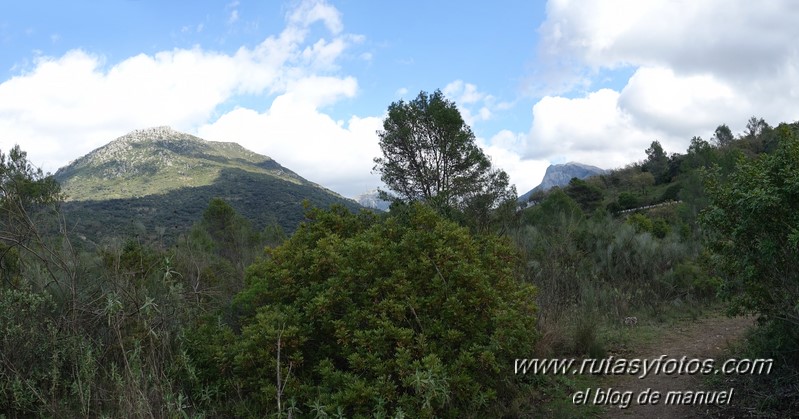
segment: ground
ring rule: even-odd
[[[683,358],[715,359],[719,364],[725,361],[725,351],[731,343],[740,340],[744,334],[754,323],[753,318],[730,318],[716,315],[691,322],[684,322],[666,329],[666,334],[643,346],[614,355],[618,358],[631,358],[650,359],[666,355],[670,358]],[[678,375],[650,374],[641,379],[636,375],[610,375],[603,379],[601,388],[606,389],[610,388],[623,392],[632,391],[632,396],[628,407],[623,409],[615,406],[607,408],[602,417],[611,419],[626,418],[668,419],[673,418],[702,418],[711,415],[707,405],[684,406],[680,405],[666,405],[662,401],[655,405],[639,405],[636,401],[637,396],[648,389],[659,392],[665,396],[668,391],[689,391],[707,390],[701,375]],[[734,390],[729,405],[737,403]]]

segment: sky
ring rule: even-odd
[[[135,129],[166,125],[208,140],[231,141],[270,157],[304,177],[351,198],[382,185],[372,159],[380,156],[378,132],[390,103],[440,89],[458,108],[495,167],[505,170],[520,195],[539,184],[548,165],[574,161],[611,169],[645,159],[645,149],[656,139],[666,151],[684,153],[693,135],[710,140],[717,125],[727,124],[735,134],[743,132],[750,116],[762,117],[771,125],[799,120],[799,8],[790,0],[650,0],[573,0],[480,2],[409,0],[394,3],[358,0],[254,0],[171,2],[156,0],[77,0],[65,1],[9,0],[0,4],[0,149],[5,152],[18,143],[33,164],[49,173]]]

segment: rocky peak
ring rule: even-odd
[[[527,200],[535,191],[546,191],[556,186],[562,187],[568,185],[572,178],[584,179],[591,176],[602,174],[606,170],[593,166],[576,162],[570,162],[563,164],[556,164],[550,165],[547,169],[544,177],[539,185],[519,197],[519,202],[527,202]]]
[[[188,136],[187,134],[177,131],[168,126],[159,126],[148,128],[135,130],[118,138],[117,140],[132,142],[138,142],[147,140],[162,139],[168,138]]]

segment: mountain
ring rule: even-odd
[[[64,209],[75,223],[74,231],[93,240],[109,235],[121,235],[140,231],[174,237],[200,219],[211,198],[219,197],[225,200],[241,214],[253,221],[255,228],[263,229],[267,224],[276,223],[290,233],[304,218],[303,200],[308,200],[311,205],[323,207],[338,203],[353,209],[361,208],[357,203],[305,179],[266,156],[255,153],[235,143],[209,141],[165,127],[156,127],[132,132],[120,137],[59,169],[55,175],[67,197]]]
[[[593,176],[605,173],[605,170],[597,167],[575,162],[570,162],[563,164],[555,164],[548,167],[541,183],[537,186],[519,197],[519,202],[526,202],[530,195],[540,190],[545,191],[556,186],[564,186],[568,184],[572,178],[584,179]]]
[[[377,209],[383,211],[388,211],[390,206],[390,202],[379,199],[378,190],[374,189],[357,196],[355,200],[362,206],[368,208]]]

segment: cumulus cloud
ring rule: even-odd
[[[494,97],[478,90],[476,85],[459,80],[456,80],[446,85],[442,92],[448,99],[453,100],[461,113],[464,120],[469,126],[473,126],[476,122],[490,120],[493,115],[491,109],[496,106]]]
[[[276,98],[267,111],[259,112],[244,108],[238,108],[222,116],[215,122],[201,126],[198,130],[199,136],[211,140],[228,141],[232,139],[249,149],[267,151],[270,156],[287,167],[297,171],[310,180],[319,181],[324,180],[324,185],[346,196],[353,197],[380,184],[379,176],[370,174],[373,164],[371,160],[381,154],[375,132],[382,127],[382,119],[378,117],[351,117],[347,122],[337,121],[318,111],[315,105],[294,92],[290,92]]]
[[[795,41],[799,36],[799,11],[791,2],[778,0],[758,3],[715,1],[694,2],[666,0],[641,2],[633,0],[576,2],[565,0],[550,0],[547,4],[547,20],[539,27],[542,65],[554,74],[549,92],[572,92],[568,98],[551,93],[533,105],[533,121],[525,147],[525,157],[575,160],[608,168],[644,158],[643,150],[654,140],[659,140],[669,152],[684,152],[691,136],[698,135],[708,138],[716,126],[726,122],[735,132],[741,132],[748,118],[754,114],[772,123],[796,120],[799,113],[799,48]],[[603,89],[591,90],[591,77],[602,71],[629,67],[633,73],[620,90]]]
[[[796,42],[785,42],[799,37],[799,11],[790,0],[775,0],[763,3],[737,2],[714,0],[698,2],[665,0],[648,1],[624,0],[614,1],[592,0],[578,3],[566,0],[550,0],[547,4],[547,19],[540,29],[545,51],[565,57],[576,57],[593,67],[631,66],[666,66],[678,73],[712,72],[720,77],[733,78],[769,75],[784,62],[795,60]]]
[[[503,169],[509,176],[511,183],[515,185],[518,194],[522,195],[540,183],[550,162],[544,158],[528,158],[519,153],[518,150],[523,150],[527,148],[528,137],[523,134],[514,133],[508,130],[502,130],[489,139],[478,138],[477,143],[490,158],[493,167]]]
[[[231,55],[199,48],[177,49],[133,56],[116,63],[108,63],[104,57],[82,50],[72,50],[59,57],[37,56],[32,68],[0,84],[0,149],[7,149],[17,142],[28,152],[30,160],[51,171],[131,130],[150,126],[169,125],[184,131],[205,133],[230,141],[241,141],[255,151],[270,155],[297,172],[316,181],[323,181],[325,165],[318,159],[303,163],[303,159],[291,158],[283,161],[271,150],[302,150],[307,153],[319,146],[328,157],[342,155],[339,179],[368,175],[370,167],[362,168],[351,160],[374,149],[364,144],[369,137],[376,147],[375,127],[371,119],[354,117],[346,124],[339,124],[317,109],[355,95],[358,87],[356,78],[337,75],[337,58],[362,37],[344,33],[339,11],[322,1],[310,0],[301,3],[287,13],[285,29],[252,47],[243,46]],[[265,114],[242,108],[220,115],[220,106],[241,95],[277,97]],[[319,22],[328,30],[327,38],[309,39],[310,27]],[[239,3],[233,2],[227,6],[235,11]],[[238,127],[228,121],[241,121],[244,125]],[[366,167],[371,163],[371,154],[366,160]],[[292,130],[304,135],[286,134]],[[352,144],[365,150],[359,152]],[[364,170],[356,176],[354,170]]]
[[[337,35],[343,31],[343,25],[340,12],[336,8],[322,0],[306,0],[288,14],[288,20],[290,24],[300,27],[307,27],[314,22],[321,21],[333,35]]]
[[[625,109],[619,106],[620,94],[610,89],[603,89],[582,98],[545,97],[533,107],[533,123],[526,146],[525,158],[577,161],[605,168],[617,167],[638,160],[649,142],[657,138],[668,149],[676,139],[667,136],[666,132],[638,126],[633,116]]]

